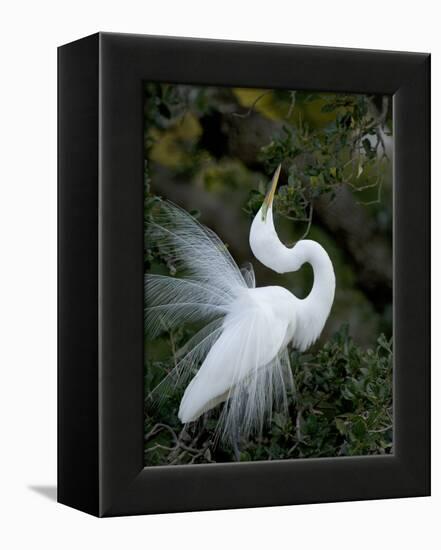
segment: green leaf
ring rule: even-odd
[[[367,432],[366,424],[365,422],[362,418],[358,418],[352,427],[352,432],[358,439],[362,439],[365,435]]]
[[[337,429],[342,435],[345,435],[346,431],[346,426],[345,422],[341,419],[340,418],[336,418],[335,421]]]

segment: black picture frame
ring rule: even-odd
[[[58,101],[59,119],[58,160],[58,501],[97,516],[110,516],[430,495],[430,56],[425,54],[298,46],[100,33],[58,48]],[[394,132],[394,455],[289,460],[266,462],[144,467],[143,446],[143,81],[389,94],[393,95]]]

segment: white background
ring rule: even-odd
[[[436,248],[440,235],[440,78],[441,72],[440,17],[436,13],[436,2],[307,0],[301,2],[220,0],[114,1],[81,0],[52,2],[41,0],[3,3],[0,16],[0,187],[0,323],[0,369],[0,545],[4,548],[92,548],[97,544],[110,548],[240,549],[281,548],[440,548],[441,500],[440,471],[440,395],[439,350],[440,264]],[[55,503],[56,461],[56,47],[97,30],[367,48],[432,52],[433,112],[433,198],[434,211],[433,308],[433,497],[426,498],[138,517],[99,520]]]

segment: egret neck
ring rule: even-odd
[[[278,273],[285,273],[297,271],[307,262],[312,266],[314,279],[313,286],[307,297],[299,300],[298,322],[301,327],[309,331],[304,346],[302,337],[301,348],[306,347],[317,338],[322,330],[330,311],[334,299],[335,289],[335,276],[332,263],[326,251],[318,242],[307,239],[299,241],[291,248],[284,245],[280,240],[274,226],[272,206],[280,170],[280,165],[273,178],[271,187],[260,210],[253,220],[250,233],[250,246],[254,255],[262,264]]]

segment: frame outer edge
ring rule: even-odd
[[[98,445],[98,279],[97,275],[98,241],[97,229],[98,201],[98,165],[97,161],[98,149],[98,35],[93,35],[58,48],[58,368],[58,473],[58,502],[94,515],[99,514]]]
[[[406,345],[406,354],[399,348],[394,350],[395,358],[400,357],[400,369],[405,364],[409,379],[399,385],[395,406],[399,407],[401,423],[398,427],[397,455],[403,475],[413,480],[415,487],[415,496],[431,496],[431,480],[430,361],[431,357],[430,272],[431,261],[430,218],[431,175],[430,156],[431,131],[430,116],[430,54],[421,55],[421,61],[397,91],[395,96],[399,113],[396,120],[396,171],[393,182],[402,189],[397,195],[401,205],[395,217],[403,217],[397,248],[401,250],[394,255],[401,257],[400,265],[395,268],[395,273],[398,277],[394,292],[403,296],[399,303],[400,311],[395,314],[395,327],[400,326],[404,334],[402,340]],[[405,256],[410,257],[411,269],[408,261],[404,270],[401,264]]]
[[[329,91],[358,91],[368,83],[369,90],[390,93],[412,85],[413,78],[421,78],[420,69],[427,55],[303,47],[121,35],[106,33],[101,35],[100,72],[102,80],[100,108],[102,114],[100,139],[101,165],[101,221],[103,234],[101,246],[103,303],[101,312],[103,333],[100,382],[100,514],[104,516],[304,503],[427,495],[428,409],[424,402],[414,430],[402,429],[403,445],[397,454],[384,461],[382,457],[365,457],[346,459],[310,459],[305,462],[226,464],[198,466],[142,468],[142,438],[137,434],[143,419],[137,416],[142,407],[138,378],[138,315],[128,314],[140,295],[138,291],[138,228],[143,225],[138,218],[140,190],[137,181],[142,182],[142,151],[137,139],[140,131],[138,85],[143,79],[205,83],[209,85],[246,83],[262,86],[273,78],[278,87],[326,85]],[[425,386],[419,397],[426,395],[429,382],[427,377],[428,357],[416,379],[406,376],[407,392],[414,381]],[[412,346],[427,345],[430,337],[420,329]],[[428,196],[423,191],[418,203],[419,214],[427,210]],[[275,62],[270,78],[261,67],[262,59]],[[286,67],[299,62],[300,76],[285,73]],[[427,263],[423,264],[418,276],[421,284],[427,280]],[[406,147],[415,147],[415,137],[411,134],[403,137]],[[240,45],[242,55],[234,57],[233,67],[227,69],[224,61],[232,59]],[[418,435],[418,449],[412,452],[411,434]],[[422,124],[428,123],[428,106],[426,98]],[[409,419],[410,404],[403,402],[403,410]],[[427,171],[427,156],[418,166]],[[346,74],[349,67],[354,67],[355,76]],[[428,308],[429,295],[425,295],[423,306]],[[220,491],[215,499],[211,493],[214,489]],[[427,320],[427,310],[418,312]],[[236,484],[232,493],[229,484]],[[411,467],[414,458],[418,466]],[[319,65],[322,71],[313,71]]]

